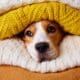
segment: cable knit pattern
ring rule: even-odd
[[[0,3],[0,14],[1,14],[12,9],[17,8],[21,6],[23,6],[28,4],[37,3],[50,1],[51,2],[55,1],[65,3],[63,4],[67,4],[71,5],[71,6],[79,9],[80,7],[80,0],[1,0]]]
[[[12,36],[17,34],[19,33],[26,28],[26,26],[33,22],[43,20],[41,19],[56,20],[59,24],[60,22],[60,24],[65,31],[70,33],[80,35],[80,10],[75,9],[62,3],[54,2],[49,3],[51,2],[47,3],[43,3],[30,5],[27,5],[23,7],[21,7],[15,10],[13,10],[7,13],[0,16],[0,39],[3,39],[8,37],[12,37]]]
[[[44,73],[47,72],[53,72],[62,71],[66,69],[75,67],[76,66],[80,66],[80,37],[78,36],[68,36],[64,38],[60,46],[60,56],[56,59],[51,61],[47,61],[40,63],[38,63],[33,60],[32,59],[27,51],[27,49],[24,44],[23,41],[22,41],[18,39],[8,39],[0,41],[0,64],[7,64],[17,66],[19,66],[32,71]]]

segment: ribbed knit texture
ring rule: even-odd
[[[27,47],[21,39],[15,38],[10,39],[0,40],[0,65],[4,64],[5,66],[6,64],[9,65],[18,66],[29,70],[33,72],[41,72],[39,73],[54,72],[63,71],[67,69],[74,68],[72,67],[79,66],[80,68],[80,36],[66,36],[63,40],[59,46],[59,53],[60,55],[55,59],[48,61],[38,62],[33,59],[32,58],[30,54],[29,52],[28,54]],[[33,54],[35,55],[34,52]]]
[[[39,21],[43,19],[54,20],[55,20],[60,23],[60,24],[64,30],[68,32],[73,34],[80,35],[80,10],[79,10],[72,8],[69,6],[62,3],[54,2],[49,2],[47,3],[41,3],[37,4],[27,5],[23,7],[21,7],[15,10],[13,10],[0,16],[0,39],[2,39],[13,36],[13,35],[17,34],[26,28],[26,26],[35,21]]]

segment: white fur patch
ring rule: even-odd
[[[30,43],[26,43],[28,52],[29,52],[32,57],[35,61],[39,61],[39,55],[35,48],[35,46],[37,43],[44,42],[49,42],[49,40],[42,26],[41,22],[37,22],[35,25],[36,29],[36,31],[34,35],[33,39]]]
[[[37,22],[36,25],[36,30],[37,28],[36,32],[37,31],[35,35],[34,41],[39,42],[49,42],[49,40],[43,27],[41,23],[42,22]]]
[[[51,61],[47,61],[40,63],[36,62],[33,60],[32,59],[27,51],[23,42],[24,41],[22,41],[18,39],[9,39],[1,41],[0,42],[0,64],[6,64],[19,66],[30,70],[32,71],[44,73],[47,72],[53,72],[62,71],[66,69],[75,67],[76,66],[80,66],[80,37],[78,36],[68,36],[66,37],[65,37],[60,46],[60,53],[61,55],[56,59]]]

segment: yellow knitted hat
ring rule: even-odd
[[[4,14],[0,16],[0,39],[2,39],[13,36],[13,35],[17,34],[23,30],[24,30],[26,26],[35,21],[39,21],[43,19],[54,20],[56,20],[59,24],[60,22],[60,24],[65,31],[73,34],[80,35],[80,10],[75,9],[69,6],[62,3],[54,2],[46,2],[48,3],[43,3],[28,5],[24,6],[14,10],[10,11],[9,12]]]

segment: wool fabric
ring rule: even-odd
[[[62,3],[54,2],[47,2],[43,3],[35,4],[23,6],[19,8],[8,12],[0,16],[0,39],[2,39],[10,37],[19,33],[27,27],[30,23],[38,21],[45,19],[50,20],[55,20],[60,24],[64,31],[68,32],[73,34],[80,35],[80,10],[76,9]]]
[[[80,0],[0,0],[0,14],[2,14],[12,9],[14,9],[28,4],[38,3],[45,2],[55,2],[53,1],[61,2],[65,4],[67,4],[75,8],[80,9]]]
[[[27,48],[22,40],[17,38],[6,39],[4,40],[0,40],[0,65],[4,64],[4,65],[8,64],[6,65],[18,66],[29,70],[30,71],[43,73],[50,72],[54,72],[63,71],[67,69],[74,68],[76,66],[80,66],[80,36],[69,36],[69,35],[65,37],[61,43],[59,47],[60,52],[59,53],[60,55],[55,59],[48,61],[44,61],[40,63],[41,62],[37,62],[33,59],[32,58],[30,54],[29,52],[28,54]]]

